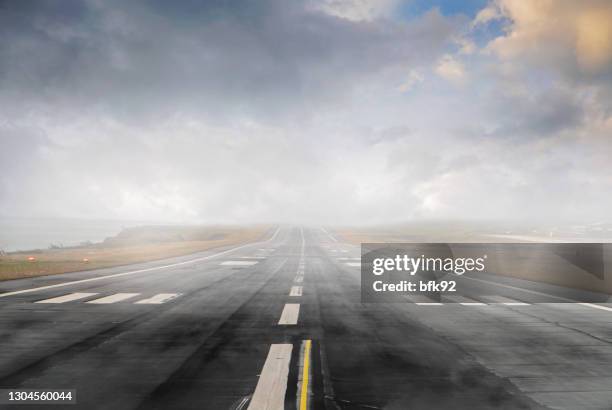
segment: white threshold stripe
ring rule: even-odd
[[[508,306],[526,306],[530,304],[528,303],[522,302],[509,298],[502,296],[497,295],[494,295],[490,296],[484,296],[481,298],[492,301],[494,303],[500,304]]]
[[[300,308],[300,304],[292,303],[287,303],[284,307],[279,320],[278,325],[295,325],[297,324]]]
[[[162,304],[177,297],[181,295],[180,293],[161,293],[147,299],[143,299],[136,302],[134,303],[137,304]]]
[[[249,243],[214,254],[186,261],[165,265],[114,274],[79,280],[44,286],[3,293],[0,293],[0,298],[15,295],[49,289],[85,283],[135,274],[160,270],[172,267],[179,266],[210,259],[215,258],[240,249],[254,245],[253,243]],[[273,237],[267,241],[271,241],[276,235],[280,229],[279,227]]]
[[[225,262],[221,262],[220,265],[225,266],[250,266],[254,265],[258,263],[258,261],[223,261]]]
[[[302,296],[303,288],[302,286],[292,286],[289,296]]]
[[[93,300],[87,302],[85,303],[92,304],[110,304],[129,299],[139,295],[139,293],[119,293],[112,295]]]
[[[607,311],[612,311],[612,308],[610,307],[600,305],[589,303],[579,303],[579,305]]]
[[[61,296],[43,300],[34,302],[37,303],[47,303],[58,304],[68,302],[85,298],[97,295],[99,293],[72,293],[65,295]]]
[[[293,345],[291,344],[272,344],[262,370],[254,393],[248,408],[250,410],[285,410],[285,396],[289,371],[289,367]]]
[[[458,303],[463,306],[487,306],[487,304],[482,302],[477,301],[473,299],[464,296],[458,295],[444,295],[445,298],[450,300],[454,303]]]

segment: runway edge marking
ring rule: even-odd
[[[159,266],[114,274],[79,280],[38,287],[3,293],[0,294],[0,298],[21,294],[67,286],[97,281],[112,278],[120,277],[139,273],[155,271],[165,269],[171,267],[180,266],[192,263],[210,259],[250,246],[257,244],[258,242],[246,244],[211,255],[209,255],[199,258],[167,265]],[[278,228],[274,235],[269,239],[266,242],[272,241],[276,236],[280,228]]]

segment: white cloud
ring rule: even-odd
[[[500,8],[498,4],[494,2],[492,2],[484,8],[478,12],[472,24],[473,27],[481,24],[485,24],[493,20],[500,18],[501,16]]]
[[[399,2],[398,0],[315,0],[311,2],[311,8],[322,11],[330,15],[356,22],[363,21],[368,21],[383,17],[390,17]]]
[[[406,79],[398,88],[399,91],[404,93],[410,91],[418,84],[423,82],[424,78],[422,74],[418,71],[413,69],[409,73]]]
[[[437,64],[435,68],[436,73],[441,77],[450,82],[457,85],[460,85],[464,83],[467,77],[463,64],[452,56],[447,54],[440,59]]]
[[[470,39],[465,37],[459,37],[455,39],[455,42],[459,47],[458,53],[461,54],[466,55],[470,55],[474,53],[477,49],[477,47],[475,43]]]
[[[508,21],[506,32],[489,43],[487,48],[504,59],[524,58],[553,67],[557,66],[567,71],[579,70],[586,74],[592,74],[610,70],[612,59],[612,4],[604,0],[587,0],[583,1],[563,0],[554,1],[544,0],[523,1],[519,0],[495,0],[478,14],[473,23],[474,25],[485,24],[490,21],[502,19]]]
[[[267,0],[240,7],[222,1],[216,9],[207,2],[194,2],[192,9],[175,2],[121,3],[107,8],[105,3],[70,3],[79,10],[61,16],[70,23],[70,31],[44,31],[43,27],[58,27],[57,13],[28,8],[28,1],[10,5],[27,9],[0,15],[0,28],[6,40],[1,43],[0,78],[0,214],[31,216],[70,216],[222,223],[268,221],[328,223],[375,223],[420,218],[511,218],[608,219],[612,198],[609,160],[612,156],[610,86],[605,80],[607,54],[600,28],[593,31],[566,14],[569,7],[590,22],[598,19],[588,14],[594,2],[581,7],[559,2],[560,17],[551,18],[575,29],[567,38],[540,19],[541,9],[499,1],[477,19],[479,25],[503,15],[502,29],[489,43],[490,54],[473,53],[476,41],[466,36],[470,24],[434,11],[407,21],[384,20],[393,6],[384,2],[348,2],[326,11],[305,10],[302,2]]]

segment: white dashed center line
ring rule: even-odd
[[[289,296],[302,296],[303,287],[301,286],[292,286]]]
[[[293,345],[291,344],[272,344],[262,370],[254,393],[248,408],[250,410],[285,410],[285,397],[289,370],[289,366]]]
[[[278,323],[280,325],[296,325],[298,320],[299,312],[300,308],[300,304],[292,303],[285,304],[285,305]]]

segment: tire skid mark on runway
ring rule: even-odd
[[[153,408],[169,408],[171,407],[169,403],[173,403],[173,395],[179,394],[174,387],[180,384],[187,384],[191,383],[195,380],[195,376],[206,363],[219,355],[219,353],[231,340],[230,336],[226,335],[224,331],[231,327],[236,326],[232,318],[238,315],[240,311],[258,297],[266,286],[276,279],[281,272],[288,259],[284,259],[265,282],[243,302],[220,322],[218,326],[211,332],[205,338],[193,352],[193,353],[182,360],[182,364],[161,383],[156,386],[140,403],[137,409],[146,410]],[[164,404],[169,404],[165,407]]]
[[[64,347],[46,356],[33,361],[25,366],[3,377],[0,377],[0,386],[7,386],[18,387],[25,381],[39,375],[56,364],[60,364],[76,356],[80,353],[96,348],[127,331],[158,317],[160,313],[173,308],[175,304],[163,304],[153,310],[149,310],[118,323],[114,323],[110,326],[96,333],[81,340]],[[224,282],[231,281],[234,275],[233,271],[229,276],[223,276],[216,280],[191,292],[185,294],[185,300],[189,297],[201,292],[207,291],[212,287]],[[228,317],[235,313],[235,311],[240,309],[243,305],[242,303],[238,308],[228,315]],[[249,277],[257,274],[257,271],[251,271]],[[285,264],[286,260],[280,264],[279,270]]]
[[[361,309],[359,301],[360,287],[357,275],[346,275],[342,265],[332,263],[332,257],[324,254],[322,265],[314,271],[317,276],[312,283],[318,288],[315,292],[319,301],[320,321],[326,343],[325,363],[328,369],[323,376],[327,383],[325,396],[326,404],[337,408],[395,408],[438,408],[442,402],[445,408],[517,408],[546,409],[509,381],[475,360],[458,345],[433,331],[419,320],[417,315],[406,309],[410,304],[378,304],[374,310]],[[419,349],[412,349],[397,342],[397,350],[390,351],[385,343],[404,339],[411,341],[410,346],[418,342]],[[402,385],[402,394],[397,396],[397,386],[393,384],[400,377],[411,382]],[[347,363],[344,357],[359,354],[360,360]],[[381,316],[387,319],[384,330],[378,333]],[[351,322],[340,321],[339,317],[351,317]],[[367,355],[361,352],[367,345]],[[344,343],[347,338],[352,343]],[[449,367],[449,362],[457,364]]]

